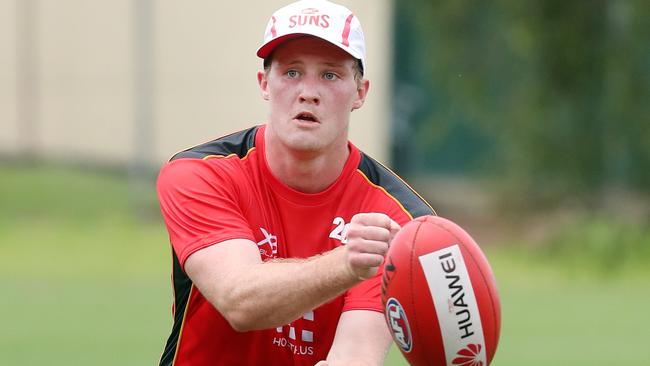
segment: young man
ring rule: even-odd
[[[414,217],[434,213],[430,206],[398,177],[348,142],[350,112],[362,106],[370,85],[363,77],[366,50],[359,20],[345,7],[321,0],[306,0],[293,3],[275,12],[268,24],[264,41],[257,53],[264,61],[264,70],[257,74],[262,97],[270,104],[266,123],[181,152],[162,168],[158,183],[159,200],[173,249],[174,325],[161,359],[160,365],[382,365],[391,341],[380,298],[380,268],[392,237],[400,227]]]

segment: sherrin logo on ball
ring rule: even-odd
[[[407,353],[411,351],[412,345],[412,338],[408,320],[404,311],[398,300],[394,298],[390,298],[386,304],[385,310],[393,337],[396,343],[402,351]]]
[[[382,281],[382,299],[385,305],[385,317],[394,339],[407,361],[414,366],[488,366],[492,360],[497,347],[500,331],[500,302],[493,273],[486,258],[478,245],[462,228],[450,220],[435,216],[424,216],[415,219],[403,226],[393,240],[386,256]],[[402,329],[409,329],[407,334]]]

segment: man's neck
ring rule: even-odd
[[[337,180],[342,172],[350,153],[349,148],[346,144],[330,151],[326,153],[294,151],[279,143],[270,143],[266,142],[265,147],[266,159],[269,167],[274,176],[289,187],[304,193],[317,193],[324,190]]]

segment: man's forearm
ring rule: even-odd
[[[338,296],[359,281],[356,277],[345,265],[343,248],[339,248],[324,254],[306,259],[280,259],[268,262],[253,264],[229,271],[227,281],[233,285],[226,287],[224,293],[212,293],[208,288],[203,295],[218,308],[235,329],[242,331],[271,328],[286,324],[300,317],[305,313]]]

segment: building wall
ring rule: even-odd
[[[270,14],[288,1],[271,0],[260,2],[225,2],[210,0],[175,1],[171,0],[123,0],[101,1],[75,0],[0,0],[0,106],[0,154],[17,155],[27,154],[49,158],[127,163],[137,158],[148,163],[160,164],[177,151],[233,131],[265,122],[266,106],[258,91],[256,73],[262,63],[255,55]],[[372,83],[365,107],[352,114],[351,139],[362,149],[384,161],[388,155],[387,145],[390,32],[390,5],[388,0],[372,1],[351,0],[340,2],[354,10],[364,26],[368,51],[368,77]],[[138,89],[138,81],[151,86],[150,93]],[[150,23],[150,32],[142,32]]]

